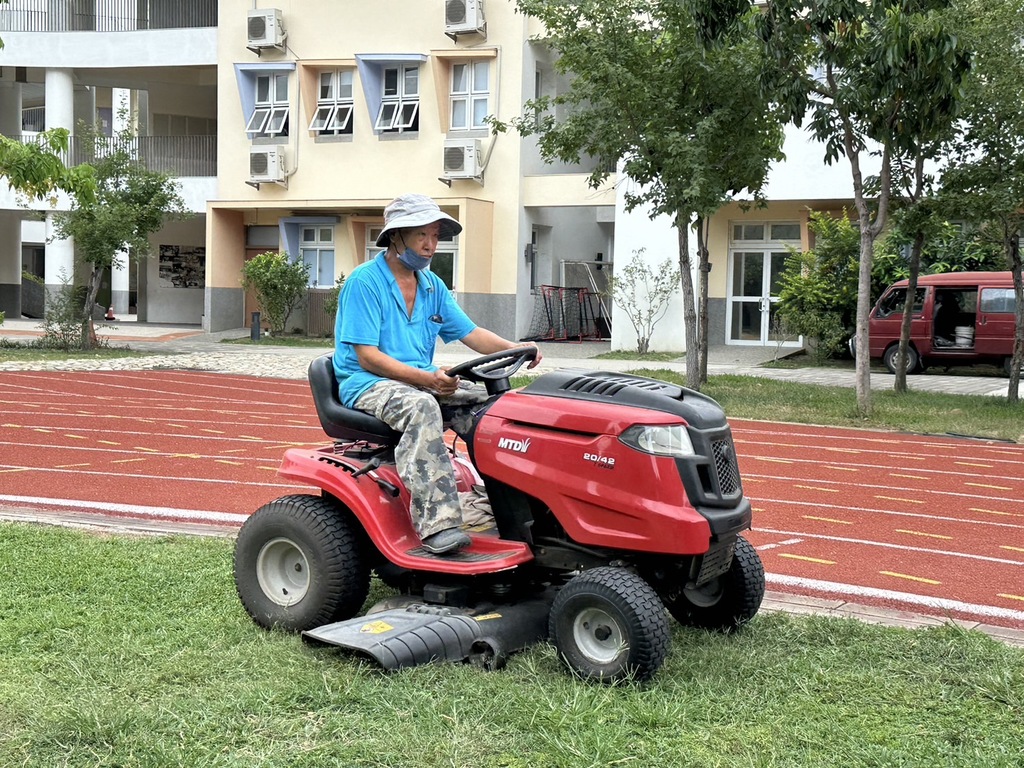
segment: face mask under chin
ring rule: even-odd
[[[398,253],[398,260],[407,268],[413,271],[419,271],[429,266],[431,258],[421,256],[410,248],[406,247],[403,251]]]

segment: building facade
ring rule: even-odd
[[[123,253],[98,299],[118,313],[137,312],[140,319],[156,322],[201,323],[204,300],[202,280],[181,281],[175,272],[184,252],[194,261],[205,257],[206,205],[216,195],[217,133],[217,1],[213,0],[14,0],[0,7],[0,35],[6,46],[0,50],[0,134],[28,142],[42,129],[67,128],[73,135],[68,163],[86,151],[78,127],[84,122],[109,135],[130,121],[138,135],[136,150],[149,167],[175,175],[191,218],[167,226],[152,239],[154,259],[136,263]],[[43,280],[51,292],[75,276],[74,242],[54,239],[53,214],[69,201],[24,201],[0,183],[0,308],[10,317],[41,314],[21,285],[23,271]]]
[[[608,338],[616,349],[632,349],[636,337],[626,314],[604,295],[611,271],[641,254],[653,266],[677,255],[677,236],[669,221],[622,205],[630,181],[612,174],[600,190],[585,183],[595,164],[545,164],[533,139],[490,130],[486,117],[505,121],[521,115],[526,100],[565,88],[535,21],[516,13],[511,0],[380,0],[362,4],[320,0],[13,0],[0,8],[0,133],[29,141],[40,129],[94,123],[111,132],[128,119],[139,134],[139,157],[176,177],[192,217],[169,224],[151,239],[153,258],[114,270],[101,303],[145,321],[197,325],[214,332],[248,325],[256,305],[240,285],[244,261],[264,251],[282,251],[308,265],[311,298],[373,255],[386,204],[404,191],[427,194],[465,225],[459,238],[442,244],[432,264],[472,318],[501,334],[516,339]],[[772,171],[766,209],[726,205],[710,223],[710,344],[788,344],[773,321],[779,271],[790,247],[806,247],[809,210],[849,207],[850,183],[846,166],[823,167],[820,150],[794,129],[787,138],[787,161]],[[21,271],[36,274],[53,291],[74,269],[73,242],[54,240],[50,202],[28,204],[0,187],[0,309],[14,317],[26,310]],[[680,351],[686,349],[679,296],[655,329],[651,350]],[[311,310],[293,324],[310,332],[316,329]]]
[[[546,50],[529,39],[537,30],[505,0],[438,2],[390,0],[359,4],[312,0],[250,3],[230,0],[221,3],[218,49],[219,189],[208,210],[205,326],[211,330],[238,327],[248,320],[251,309],[238,280],[245,259],[268,249],[281,250],[309,265],[311,288],[326,288],[379,251],[373,244],[383,222],[383,207],[397,195],[409,191],[429,195],[465,226],[457,240],[442,244],[433,266],[472,318],[501,334],[518,339],[563,331],[549,326],[539,287],[574,284],[593,289],[590,279],[603,277],[592,265],[611,255],[613,242],[614,186],[595,192],[584,183],[591,168],[543,164],[532,142],[512,133],[494,135],[484,118],[508,119],[521,114],[523,103],[537,92],[560,87]],[[595,318],[601,308],[587,309]]]

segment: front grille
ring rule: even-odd
[[[740,487],[739,472],[734,450],[730,440],[720,440],[712,442],[712,450],[720,494],[727,497],[733,495],[739,491]]]

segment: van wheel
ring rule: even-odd
[[[919,353],[912,347],[908,347],[906,354],[905,369],[908,374],[916,373],[922,369]],[[897,369],[896,362],[899,350],[899,344],[894,344],[885,350],[883,357],[883,363],[890,373],[895,374]]]

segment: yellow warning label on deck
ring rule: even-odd
[[[379,634],[387,632],[395,628],[384,621],[377,621],[371,622],[360,627],[360,633],[375,634]]]

